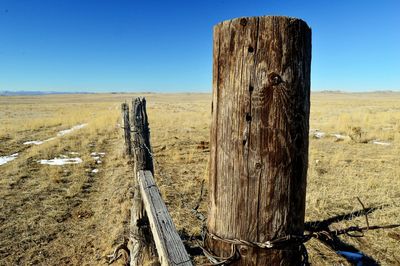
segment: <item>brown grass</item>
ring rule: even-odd
[[[1,166],[0,195],[0,265],[26,264],[97,265],[106,263],[105,255],[111,253],[126,233],[129,211],[130,188],[133,178],[129,166],[121,155],[122,147],[121,129],[116,126],[120,119],[120,103],[130,100],[134,95],[122,94],[98,94],[94,95],[43,96],[37,97],[0,97],[0,156],[21,152],[16,160]],[[357,132],[362,137],[337,141],[331,135],[321,139],[310,138],[310,147],[307,195],[306,221],[319,221],[362,209],[356,197],[360,198],[366,207],[378,208],[368,215],[370,225],[385,225],[399,223],[400,195],[400,94],[357,94],[313,93],[312,98],[311,127],[327,133],[338,133],[349,136]],[[199,197],[201,181],[207,182],[208,150],[211,97],[207,94],[148,94],[147,97],[152,146],[155,154],[155,178],[179,231],[183,229],[190,235],[200,233],[201,223],[191,212]],[[399,247],[400,229],[368,231],[363,238],[339,237],[342,241],[353,246],[383,265],[400,265]],[[330,248],[317,240],[312,240],[306,244],[313,265],[337,265],[348,263]],[[78,152],[84,163],[76,165],[52,166],[37,164],[38,159],[51,159],[69,152]],[[26,146],[21,143],[30,140],[41,140],[55,136],[58,131],[87,121],[87,127],[39,146]],[[330,228],[341,228],[354,225],[365,226],[365,218],[361,216],[333,223]],[[95,151],[106,151],[102,165],[97,165],[90,154]],[[370,142],[377,139],[390,142],[390,146],[375,145]],[[200,206],[200,211],[207,213],[207,193]],[[90,171],[95,168],[101,169],[99,173],[93,175]]]

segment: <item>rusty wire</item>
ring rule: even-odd
[[[309,265],[308,260],[308,256],[307,251],[303,243],[307,241],[312,237],[312,234],[304,235],[290,235],[263,242],[249,241],[241,239],[233,239],[223,238],[215,234],[208,232],[207,228],[204,226],[202,230],[202,242],[198,241],[198,245],[202,250],[204,254],[211,263],[211,265],[228,265],[232,262],[236,260],[240,259],[240,253],[237,248],[237,246],[242,245],[254,248],[269,249],[281,249],[288,246],[296,246],[298,247],[302,257],[302,261],[300,265]],[[231,250],[229,257],[221,257],[214,254],[209,250],[205,246],[205,242],[207,237],[214,240],[220,241],[231,245]]]
[[[367,228],[367,230],[369,229],[369,225],[368,214],[366,210],[365,206],[362,201],[361,201],[359,197],[356,197],[361,206],[362,206],[365,216]]]
[[[228,265],[235,260],[240,259],[240,254],[237,248],[238,245],[242,245],[255,248],[253,247],[264,249],[282,249],[286,247],[293,246],[291,247],[297,246],[301,254],[302,258],[300,265],[309,265],[307,249],[304,244],[306,242],[313,238],[319,239],[323,236],[332,239],[332,236],[346,235],[350,237],[362,237],[367,230],[388,229],[400,227],[400,224],[396,224],[383,226],[371,226],[368,224],[364,227],[352,226],[347,228],[335,230],[324,230],[317,232],[311,232],[301,235],[289,235],[264,242],[248,241],[249,240],[223,238],[207,231],[207,227],[203,227],[202,236],[202,242],[198,241],[198,245],[202,249],[204,254],[212,264],[210,265]],[[231,254],[227,257],[223,257],[217,256],[205,247],[205,242],[207,237],[211,239],[223,242],[231,245]],[[353,234],[353,232],[361,233],[361,235]]]

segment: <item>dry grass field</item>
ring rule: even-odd
[[[0,165],[0,265],[107,265],[107,257],[121,241],[128,231],[129,211],[133,179],[131,168],[123,156],[122,130],[120,126],[120,104],[139,95],[125,94],[94,94],[90,95],[65,95],[0,97],[0,157],[14,155],[11,161]],[[363,209],[357,198],[369,209],[368,219],[370,225],[381,225],[400,224],[400,93],[375,93],[355,94],[333,93],[312,93],[311,126],[307,192],[306,223],[337,229],[353,226],[366,226],[365,215],[355,215],[356,211]],[[155,158],[155,178],[178,229],[190,235],[199,235],[202,223],[190,212],[198,200],[203,179],[207,187],[208,148],[211,99],[210,94],[146,94],[147,101],[153,151]],[[381,265],[400,265],[400,228],[368,231],[363,237],[340,236],[341,245],[349,245],[365,254]],[[350,265],[345,259],[336,254],[332,247],[314,239],[306,243],[312,265]],[[81,163],[61,165],[40,164],[40,160],[56,159],[81,158]],[[207,190],[199,210],[207,214]],[[58,133],[77,125],[86,125],[65,134]],[[23,142],[49,140],[38,145]],[[196,258],[199,263],[203,260]]]

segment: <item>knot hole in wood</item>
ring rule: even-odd
[[[252,118],[250,114],[248,113],[246,113],[246,121],[249,122],[253,119]]]
[[[268,75],[268,80],[271,85],[274,86],[278,85],[283,82],[283,81],[280,75],[274,72],[273,72],[269,74]]]
[[[247,19],[243,18],[241,19],[240,20],[240,25],[244,27],[245,26],[247,25]]]
[[[254,87],[251,85],[249,85],[249,90],[250,94],[254,91]]]

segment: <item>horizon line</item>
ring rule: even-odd
[[[205,94],[212,93],[212,90],[206,91],[201,90],[197,91],[195,90],[189,91],[173,91],[145,90],[139,91],[128,90],[124,91],[120,90],[100,91],[71,91],[39,90],[0,90],[0,96],[7,96],[30,95],[39,95],[62,94],[128,94],[132,93],[137,94],[137,93],[150,94],[183,94],[187,93],[200,94]],[[309,91],[316,93],[369,93],[400,93],[400,89],[394,90],[368,90],[362,91],[348,90],[322,89],[312,89]]]

